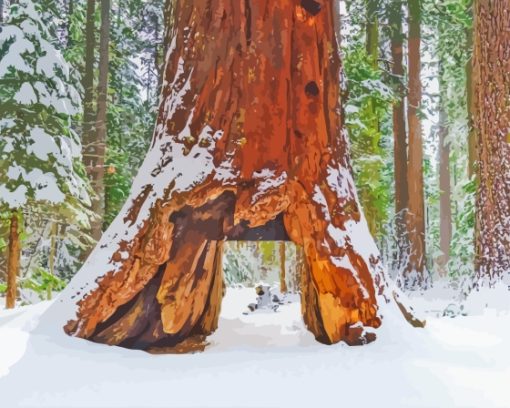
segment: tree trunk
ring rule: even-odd
[[[379,48],[379,23],[378,18],[379,0],[367,0],[366,7],[366,49],[371,65],[374,70],[378,70]],[[373,204],[373,200],[364,198],[363,195],[361,199],[371,234],[375,237],[379,232],[381,225],[377,210]],[[380,124],[377,115],[376,98],[369,98],[367,110],[367,115],[371,118],[369,126],[375,133],[370,133],[370,137],[376,138],[380,137]]]
[[[107,109],[108,87],[109,53],[110,23],[110,0],[101,0],[101,20],[100,35],[99,58],[99,71],[97,95],[96,139],[94,145],[93,158],[90,162],[93,164],[92,179],[92,184],[95,191],[96,195],[92,202],[92,208],[97,217],[92,224],[92,237],[97,240],[101,237],[105,211],[105,187],[104,183],[105,169],[105,151],[107,132]]]
[[[11,214],[9,238],[8,251],[7,279],[6,308],[11,309],[15,307],[17,295],[17,279],[19,275],[20,269],[21,244],[20,239],[19,216],[17,211],[13,210]]]
[[[405,109],[405,88],[403,84],[405,75],[403,61],[402,2],[399,0],[390,3],[389,18],[391,38],[391,51],[393,64],[392,69],[392,74],[397,84],[397,88],[398,99],[393,106],[394,161],[395,206],[395,225],[397,245],[396,266],[396,271],[402,271],[407,261],[406,253],[409,247],[406,224],[406,216],[408,204],[407,157],[407,141]]]
[[[285,241],[281,241],[279,244],[280,266],[280,292],[285,294],[288,290],[286,280],[286,252],[285,254],[286,248]]]
[[[408,56],[409,64],[408,124],[409,134],[409,143],[407,175],[408,183],[408,201],[407,225],[410,247],[409,262],[404,281],[404,285],[409,288],[413,288],[422,285],[425,279],[425,217],[424,194],[423,163],[423,147],[421,121],[419,115],[422,97],[420,48],[421,42],[421,0],[408,0],[409,16],[409,52]]]
[[[378,20],[379,0],[367,0],[366,7],[367,16],[366,31],[366,46],[367,54],[371,59],[372,67],[377,68],[378,67],[379,49],[379,24]]]
[[[57,222],[52,222],[50,232],[50,248],[48,257],[48,261],[49,271],[50,275],[55,276],[55,270],[56,248],[56,242],[58,230],[58,226]],[[51,300],[52,296],[53,288],[51,284],[48,284],[47,291],[47,300]]]
[[[477,158],[476,156],[477,152],[477,146],[476,133],[474,123],[474,109],[473,102],[474,104],[473,89],[473,60],[471,57],[467,62],[465,67],[466,77],[466,93],[467,103],[468,125],[468,176],[470,180],[476,173],[475,173]],[[473,48],[473,28],[472,26],[466,30],[466,36],[467,40],[466,45],[467,50],[471,55]],[[471,5],[473,7],[472,2]]]
[[[449,261],[449,256],[452,233],[451,189],[451,181],[449,157],[450,155],[450,148],[449,144],[446,140],[448,133],[447,115],[445,109],[445,102],[444,97],[442,94],[440,105],[439,120],[440,124],[439,131],[439,178],[440,200],[440,249],[442,254],[437,260],[440,275],[444,277],[447,273],[447,265]]]
[[[478,141],[478,159],[477,174],[479,179],[476,201],[476,274],[480,284],[487,283],[491,285],[508,275],[510,268],[510,241],[507,236],[510,229],[510,151],[509,138],[510,109],[508,98],[510,91],[510,33],[508,29],[510,10],[509,1],[491,0],[476,0],[475,5],[474,36],[474,90],[475,124]]]
[[[161,103],[152,144],[133,186],[130,199],[104,235],[82,269],[67,288],[57,308],[65,310],[70,320],[65,328],[68,334],[100,342],[143,349],[176,345],[191,337],[208,335],[216,328],[222,292],[221,242],[238,227],[255,229],[282,218],[290,240],[303,247],[309,272],[303,288],[310,300],[303,305],[308,327],[319,341],[330,344],[343,340],[350,344],[363,344],[376,338],[371,329],[381,326],[381,318],[377,298],[389,302],[382,263],[357,199],[343,121],[339,82],[341,66],[333,26],[332,1],[319,2],[304,0],[297,6],[295,0],[235,0],[231,2],[212,0],[207,8],[198,0],[178,0],[176,7],[177,22],[165,70]]]
[[[95,55],[96,42],[95,29],[95,12],[96,0],[87,0],[85,36],[85,69],[83,77],[83,86],[84,90],[83,107],[82,140],[83,161],[85,165],[88,177],[93,184],[96,176],[97,152],[97,142],[96,115],[94,103],[94,77]],[[92,220],[92,235],[96,240],[99,238],[98,231],[102,219]],[[98,199],[93,197],[93,210],[96,210]],[[93,185],[94,190],[96,185]]]
[[[0,23],[4,21],[3,14],[4,3],[3,0],[0,0]]]

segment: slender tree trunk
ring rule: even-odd
[[[6,308],[10,309],[15,307],[17,295],[17,280],[20,270],[20,265],[21,247],[20,236],[19,215],[17,210],[13,210],[11,214],[8,250],[7,281],[6,304]]]
[[[51,276],[55,276],[55,270],[56,248],[56,241],[58,229],[58,225],[57,222],[52,222],[50,233],[50,248],[48,260],[49,268],[49,272]],[[49,284],[47,290],[47,298],[49,301],[52,297],[53,288],[51,284]]]
[[[374,70],[378,69],[379,51],[379,21],[378,12],[380,0],[367,0],[366,5],[366,46],[367,54],[370,60],[371,65]],[[364,207],[370,231],[373,236],[377,236],[381,223],[378,217],[378,211],[374,207],[372,199],[363,198],[363,192],[360,194],[362,203]],[[367,116],[371,118],[370,127],[374,133],[369,134],[374,139],[380,136],[380,125],[377,113],[376,98],[371,98],[368,102]]]
[[[390,31],[391,35],[392,73],[396,82],[398,99],[393,106],[394,161],[395,206],[395,220],[397,247],[396,261],[397,271],[402,271],[407,261],[406,253],[409,247],[406,224],[406,216],[408,205],[407,155],[407,141],[405,107],[405,96],[403,54],[403,36],[402,27],[403,23],[402,0],[397,0],[390,3],[389,15]]]
[[[95,177],[95,168],[97,157],[97,135],[95,127],[96,115],[94,104],[94,77],[95,55],[96,42],[95,29],[95,12],[96,0],[87,0],[85,36],[85,69],[83,77],[84,98],[83,99],[83,108],[82,139],[83,159],[89,179],[93,182]],[[92,236],[97,239],[98,223],[103,220],[92,220]],[[98,201],[95,198],[94,202]]]
[[[69,48],[73,45],[73,42],[71,32],[71,20],[74,13],[74,0],[69,0],[68,9],[68,16],[66,24],[67,44],[66,43],[68,49]]]
[[[124,208],[106,232],[82,269],[68,286],[57,308],[67,310],[69,320],[65,329],[69,334],[99,342],[133,348],[175,346],[193,336],[207,336],[216,326],[219,310],[221,299],[221,242],[238,228],[257,229],[282,219],[285,231],[292,241],[304,248],[308,273],[303,279],[303,313],[306,325],[320,342],[329,343],[365,344],[375,339],[374,329],[382,324],[377,298],[385,304],[391,299],[380,256],[358,202],[349,159],[348,140],[344,131],[340,86],[341,62],[335,37],[332,9],[334,1],[303,1],[297,5],[295,0],[236,0],[229,2],[212,0],[206,9],[200,0],[178,0],[175,45],[168,54],[159,113],[152,144]]]
[[[467,62],[465,67],[466,79],[466,92],[467,104],[468,126],[468,177],[471,179],[475,173],[475,168],[477,160],[476,156],[477,154],[477,148],[476,133],[474,123],[474,109],[473,102],[474,104],[473,89],[473,60],[471,56]],[[473,28],[471,25],[466,31],[466,48],[472,57],[473,43]],[[474,7],[472,3],[470,7]]]
[[[407,176],[408,182],[408,194],[409,200],[408,205],[407,224],[410,246],[409,263],[404,283],[406,287],[413,287],[421,285],[425,279],[425,216],[423,162],[423,146],[421,121],[419,115],[422,99],[421,68],[420,48],[421,44],[421,0],[408,0],[409,18],[409,52],[408,56],[409,64],[408,124],[409,134],[409,143]]]
[[[289,290],[288,289],[286,281],[286,245],[285,241],[280,241],[279,244],[280,266],[280,291],[281,293],[285,293]]]
[[[97,221],[93,223],[93,236],[97,241],[101,236],[105,210],[105,187],[104,183],[105,169],[105,152],[107,132],[107,113],[108,91],[109,53],[110,29],[110,0],[101,0],[101,20],[100,35],[99,58],[99,72],[97,94],[96,138],[93,163],[94,167],[92,183],[97,196],[92,203],[92,207],[95,213],[99,217]]]
[[[0,0],[0,23],[3,22],[4,18],[3,19],[3,15],[4,1],[2,0]]]
[[[367,54],[370,56],[372,65],[374,68],[378,68],[379,48],[379,28],[378,13],[380,2],[380,0],[367,0],[366,9],[367,14],[366,33],[366,44]]]
[[[510,117],[510,106],[507,99],[510,94],[510,2],[498,0],[475,0],[473,93],[475,112],[475,124],[478,143],[478,159],[477,174],[479,179],[476,201],[476,256],[475,265],[478,284],[487,283],[491,285],[504,278],[508,278],[510,267],[510,143],[509,129]]]
[[[445,276],[447,272],[447,265],[449,261],[449,256],[452,233],[451,187],[451,180],[449,156],[450,156],[450,146],[446,139],[448,135],[447,115],[444,104],[445,104],[444,95],[441,96],[439,119],[440,124],[439,131],[439,178],[440,200],[440,249],[442,253],[438,260],[439,272],[441,276]]]

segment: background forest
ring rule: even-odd
[[[152,137],[163,67],[165,35],[171,36],[172,15],[163,15],[164,0],[66,0],[0,1],[0,193],[0,293],[8,292],[8,263],[20,266],[17,297],[23,304],[52,297],[76,273],[99,237],[122,207]],[[427,289],[439,280],[456,287],[460,296],[472,289],[475,275],[475,157],[473,123],[471,116],[472,5],[470,0],[355,0],[341,2],[341,42],[344,66],[345,118],[351,142],[351,155],[360,201],[391,275],[407,290]],[[228,284],[277,279],[281,267],[279,254],[287,252],[287,268],[290,274],[296,261],[295,251],[278,243],[231,243],[224,264]],[[12,278],[7,301],[11,307],[16,296]],[[6,255],[20,252],[19,260]]]

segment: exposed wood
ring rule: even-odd
[[[409,85],[407,112],[409,135],[408,162],[407,170],[408,190],[408,199],[407,226],[410,248],[409,261],[404,280],[404,286],[410,288],[421,286],[425,280],[425,209],[423,163],[423,145],[422,130],[419,109],[420,111],[422,100],[421,66],[420,50],[421,46],[421,0],[408,0],[409,19],[408,23],[409,27],[408,45]]]
[[[19,216],[18,211],[13,210],[11,214],[9,236],[8,250],[7,273],[6,309],[10,309],[15,307],[17,296],[17,280],[19,275],[20,269],[21,246],[20,235]]]
[[[509,1],[491,0],[476,0],[475,4],[474,35],[474,67],[473,71],[474,89],[475,124],[478,143],[477,155],[478,159],[477,173],[478,183],[476,202],[476,220],[475,267],[479,285],[485,283],[493,285],[507,275],[510,268],[510,242],[507,235],[510,230],[510,147],[509,140],[510,106],[507,101],[510,90],[510,34],[509,27],[510,5]]]
[[[341,66],[334,30],[331,0],[325,2],[285,0],[237,0],[230,2],[212,0],[207,8],[198,0],[178,0],[176,6],[175,45],[168,54],[156,130],[148,156],[136,181],[127,206],[114,222],[79,275],[86,276],[107,249],[111,262],[100,266],[100,277],[86,290],[70,285],[69,291],[79,290],[76,315],[64,328],[69,334],[123,347],[146,349],[177,347],[192,336],[199,340],[216,327],[221,295],[218,241],[223,241],[240,223],[255,229],[282,216],[287,236],[304,250],[308,270],[303,291],[307,293],[304,311],[308,327],[320,341],[330,344],[344,340],[350,344],[364,344],[376,338],[371,329],[381,325],[377,299],[385,299],[387,285],[381,260],[357,200],[343,119],[339,81]]]

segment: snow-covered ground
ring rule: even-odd
[[[429,408],[474,407],[478,408],[510,407],[510,293],[506,290],[479,293],[462,310],[475,313],[469,316],[441,317],[446,306],[450,303],[448,290],[438,290],[423,297],[413,299],[418,308],[429,313],[426,329],[412,329],[397,315],[388,315],[375,343],[361,347],[349,347],[343,344],[328,346],[317,344],[301,323],[299,303],[284,304],[278,311],[259,311],[245,315],[246,305],[254,300],[254,289],[229,289],[224,300],[220,328],[210,339],[211,344],[204,353],[188,355],[156,355],[101,345],[65,336],[58,326],[52,329],[36,327],[49,302],[0,313],[0,406],[8,408],[21,406],[34,407],[356,407],[425,407]],[[498,309],[482,309],[498,298]]]

